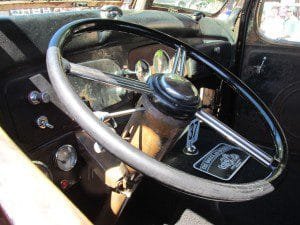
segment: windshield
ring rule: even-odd
[[[110,5],[115,5],[120,7],[123,9],[129,9],[133,0],[82,0],[23,0],[0,0],[0,16],[13,16],[37,14],[52,13],[56,13],[70,11],[78,11],[90,9],[101,9],[105,6]]]
[[[154,0],[153,4],[157,6],[168,6],[174,8],[179,8],[190,9],[208,13],[210,14],[214,14],[216,13],[223,7],[227,0]]]

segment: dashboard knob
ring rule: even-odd
[[[41,103],[45,103],[45,104],[50,102],[50,95],[46,92],[31,91],[28,96],[28,99],[31,104],[36,105]]]
[[[40,116],[36,121],[37,126],[42,129],[49,128],[49,129],[53,129],[54,127],[53,125],[49,123],[48,118],[45,116]]]

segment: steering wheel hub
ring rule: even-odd
[[[168,115],[171,115],[176,118],[183,119],[187,119],[194,115],[200,106],[200,99],[198,91],[194,85],[190,81],[183,77],[179,75],[175,74],[157,74],[148,79],[148,83],[151,87],[153,89],[153,93],[151,97],[151,101],[159,110]]]

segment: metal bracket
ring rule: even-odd
[[[189,125],[187,136],[186,146],[183,151],[185,155],[197,155],[199,152],[195,145],[194,145],[198,140],[200,124],[200,122],[198,119],[193,119]]]

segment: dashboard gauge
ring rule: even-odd
[[[156,52],[153,59],[153,63],[154,69],[156,73],[166,73],[170,72],[170,59],[168,55],[165,51],[160,49],[161,50],[156,51]]]
[[[63,170],[64,171],[69,171],[73,169],[77,162],[77,153],[75,149],[72,145],[62,145],[57,151],[55,155],[55,161],[59,169]]]
[[[52,181],[53,181],[53,176],[50,170],[47,165],[40,161],[32,161],[32,163],[36,165],[46,177]]]
[[[136,64],[135,66],[135,70],[137,77],[140,81],[142,81],[146,82],[149,77],[151,74],[150,70],[150,66],[147,62],[143,60],[139,60]]]

